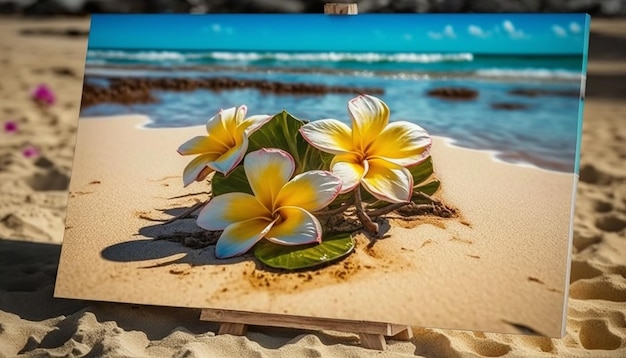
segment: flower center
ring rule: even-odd
[[[274,224],[275,225],[277,225],[285,221],[284,217],[281,215],[279,211],[276,211],[273,215],[273,219],[276,220]]]

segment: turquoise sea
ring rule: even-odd
[[[382,88],[385,93],[377,96],[387,103],[391,110],[391,120],[406,120],[419,124],[432,134],[449,138],[458,146],[489,151],[504,161],[533,165],[545,169],[566,172],[574,172],[578,133],[579,109],[582,99],[581,82],[584,81],[582,56],[524,56],[476,55],[469,53],[416,54],[412,53],[362,53],[250,52],[89,49],[87,57],[85,82],[106,86],[110,77],[183,77],[187,78],[224,77],[248,79],[266,79],[271,81]],[[197,90],[191,92],[153,91],[159,103],[126,105],[114,104],[100,104],[81,109],[81,117],[126,114],[144,114],[152,118],[147,127],[183,127],[203,124],[220,109],[246,103],[250,114],[273,114],[285,109],[299,118],[309,120],[333,118],[348,122],[347,103],[354,95],[346,94],[305,95],[262,93],[255,89],[236,89],[219,91]],[[426,96],[427,91],[439,87],[463,87],[478,91],[478,97],[472,100],[452,101]],[[499,103],[522,105],[522,109],[508,110],[492,108]],[[512,91],[521,89],[544,92],[536,96],[522,96]]]

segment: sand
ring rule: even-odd
[[[36,27],[34,23],[1,18],[0,63],[3,67],[0,85],[0,116],[18,121],[19,131],[10,135],[3,134],[0,149],[0,233],[0,269],[0,353],[5,356],[85,355],[104,356],[381,356],[547,356],[624,356],[625,319],[623,305],[626,300],[624,231],[626,227],[626,169],[621,164],[626,157],[625,134],[619,122],[626,113],[626,105],[617,100],[609,86],[587,91],[581,172],[576,201],[571,286],[565,338],[557,339],[505,334],[414,328],[415,337],[409,342],[391,341],[384,354],[360,348],[357,334],[254,327],[245,337],[216,336],[217,324],[198,321],[199,309],[158,307],[52,298],[65,224],[69,233],[87,230],[70,218],[64,225],[68,180],[71,171],[86,38],[18,36],[19,29]],[[445,160],[436,160],[438,174],[446,185],[441,195],[461,209],[472,228],[449,220],[445,231],[435,225],[422,225],[417,229],[432,236],[432,241],[407,254],[408,262],[382,263],[362,252],[356,258],[388,265],[395,278],[407,269],[421,269],[423,290],[415,295],[416,318],[440,322],[447,327],[471,326],[513,333],[510,323],[521,324],[546,335],[561,330],[553,323],[561,314],[562,301],[551,299],[567,287],[558,274],[566,252],[554,246],[558,241],[540,240],[511,253],[519,237],[490,243],[485,238],[489,222],[461,191],[466,182],[447,179]],[[228,295],[211,297],[213,280],[196,281],[197,287],[189,287],[190,277],[206,278],[212,267],[192,265],[205,259],[206,255],[170,242],[151,242],[158,248],[147,250],[119,250],[119,237],[111,237],[104,225],[92,241],[84,242],[85,251],[63,251],[82,265],[83,270],[69,272],[70,280],[57,284],[56,291],[73,289],[89,298],[101,295],[143,303],[146,295],[131,284],[140,274],[145,283],[164,294],[146,299],[152,303],[196,306],[202,298],[228,305]],[[147,225],[142,217],[157,218],[171,215],[157,210],[194,204],[194,197],[168,201],[174,194],[204,191],[200,185],[183,191],[176,178],[160,171],[184,165],[187,159],[175,156],[161,158],[163,164],[128,173],[152,180],[142,183],[111,174],[109,167],[92,163],[89,171],[78,172],[68,189],[73,196],[69,211],[104,205],[125,213],[124,222]],[[462,149],[462,154],[483,165],[508,166],[527,181],[548,179],[550,192],[572,188],[570,176],[494,163],[483,154]],[[28,98],[29,90],[42,81],[52,86],[59,96],[59,103],[46,111],[36,108]],[[451,267],[443,267],[435,260],[451,256],[466,264],[468,277],[489,272],[480,283],[465,282]],[[111,267],[123,267],[116,279],[126,290],[104,292],[106,284],[93,285],[93,279],[112,272]],[[137,133],[132,124],[115,119],[83,121],[96,131],[103,124],[123,127],[122,134]],[[37,26],[88,28],[86,19],[38,21]],[[105,162],[126,170],[117,158],[138,156],[137,152],[124,152],[121,145],[112,147]],[[120,201],[102,194],[116,190],[116,184],[142,189]],[[626,76],[619,65],[609,72],[610,64],[626,57],[618,54],[603,62],[600,75]],[[568,207],[567,202],[537,208],[536,217],[527,218],[549,228],[545,214],[552,208]],[[437,141],[433,157],[447,158],[461,150]],[[37,145],[45,160],[22,157],[21,149],[28,144]],[[167,140],[176,143],[187,138],[189,129],[167,130]],[[357,285],[370,286],[369,274],[358,271],[348,278]],[[378,305],[373,295],[355,300],[359,309]],[[461,292],[451,300],[433,294],[437,289]],[[160,140],[144,140],[146,152],[159,150]],[[99,259],[97,267],[88,260],[106,248],[109,260]],[[270,309],[269,297],[250,303],[253,308]],[[507,206],[492,210],[503,218],[515,217]],[[305,296],[330,288],[311,288],[293,293]],[[161,139],[159,130],[143,130],[139,134]],[[498,292],[467,287],[470,283],[498,288]],[[539,191],[510,198],[518,200],[547,194]],[[304,308],[315,314],[317,305],[329,304],[317,296],[317,303]],[[516,290],[501,303],[501,288]],[[151,196],[146,208],[137,208],[147,192]],[[62,75],[55,67],[69,68],[76,76]],[[84,142],[79,155],[87,155],[92,143]],[[561,236],[563,228],[551,227],[550,236]],[[82,211],[100,225],[95,211]],[[294,309],[286,299],[279,305],[288,311]],[[357,314],[353,307],[345,307],[344,315]],[[166,266],[136,270],[158,262]],[[394,234],[401,238],[403,229],[396,225]],[[380,249],[406,244],[399,240]],[[594,72],[590,70],[588,85],[594,84]],[[118,227],[132,236],[132,227]],[[599,31],[613,27],[600,23]],[[250,279],[245,282],[252,287],[258,282]],[[140,124],[144,119],[136,117],[133,124]],[[460,241],[449,234],[457,231]],[[232,265],[246,267],[244,261]]]

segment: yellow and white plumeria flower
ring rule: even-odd
[[[389,108],[384,102],[374,96],[362,95],[349,101],[348,106],[352,127],[334,119],[317,120],[301,127],[300,132],[308,143],[322,151],[335,155],[331,165],[331,170],[343,180],[342,193],[349,192],[360,184],[377,199],[398,203],[411,201],[413,186],[413,178],[407,167],[418,164],[429,156],[431,141],[429,134],[418,125],[405,121],[389,122]]]
[[[261,149],[246,155],[243,166],[249,183],[254,195],[236,192],[216,196],[202,209],[197,218],[197,225],[207,230],[224,230],[216,245],[216,256],[221,259],[245,253],[257,242],[263,238],[275,243],[285,245],[298,245],[321,241],[322,231],[319,221],[311,212],[322,209],[332,202],[339,193],[342,183],[340,178],[327,171],[315,170],[298,174],[290,180],[295,170],[294,158],[288,153],[279,149]]]
[[[227,175],[238,165],[243,158],[248,147],[248,137],[272,118],[268,115],[257,115],[246,118],[247,107],[243,105],[237,108],[233,107],[225,110],[221,110],[206,123],[207,136],[197,136],[182,144],[178,149],[179,154],[184,155],[200,154],[186,166],[183,173],[184,187],[195,181],[201,181],[209,174],[214,171]]]

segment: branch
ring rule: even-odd
[[[402,207],[411,203],[412,202],[406,202],[402,203],[395,203],[375,210],[367,211],[366,212],[369,217],[374,217],[381,216],[398,209]]]
[[[194,205],[180,214],[162,223],[161,225],[164,225],[169,224],[180,219],[183,219],[189,216],[194,212],[206,204],[210,201],[210,199],[208,200],[203,202],[199,202]]]
[[[361,190],[360,184],[355,190],[354,201],[355,199],[356,214],[359,219],[363,224],[365,229],[376,236],[377,236],[379,232],[379,228],[378,224],[371,221],[370,217],[365,214],[363,207],[363,203],[362,203],[360,190]]]

